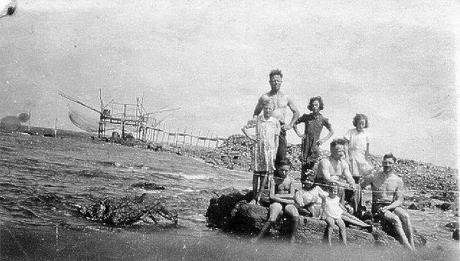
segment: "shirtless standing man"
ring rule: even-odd
[[[259,235],[255,238],[254,242],[259,240],[265,233],[277,220],[284,212],[289,217],[293,223],[291,229],[292,233],[290,242],[293,243],[295,239],[297,228],[299,221],[299,214],[295,204],[294,196],[295,190],[293,185],[293,181],[288,175],[290,168],[290,162],[286,159],[280,162],[279,168],[275,172],[274,176],[270,180],[270,196],[269,219],[259,233]]]
[[[299,116],[299,112],[297,108],[289,97],[280,91],[283,75],[281,71],[277,69],[270,71],[269,78],[269,83],[271,87],[271,90],[260,97],[254,111],[253,117],[257,117],[261,112],[263,108],[263,105],[266,100],[271,100],[274,102],[275,106],[272,116],[280,121],[281,127],[279,138],[279,144],[275,162],[275,165],[279,165],[280,162],[286,158],[287,146],[286,131],[292,128]],[[288,106],[293,114],[291,121],[286,125],[286,115]]]
[[[403,180],[394,173],[393,167],[396,162],[396,158],[390,153],[385,155],[384,155],[382,163],[383,171],[366,177],[361,184],[362,189],[371,184],[372,194],[372,212],[379,218],[388,221],[393,225],[401,240],[403,245],[412,250],[415,250],[412,227],[408,213],[401,206],[404,200],[403,192],[404,188]]]

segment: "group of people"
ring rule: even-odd
[[[253,197],[250,204],[259,204],[263,190],[269,189],[269,219],[255,240],[261,238],[268,229],[282,216],[290,217],[293,225],[291,239],[293,243],[299,222],[299,211],[308,210],[312,216],[324,219],[328,225],[325,234],[327,242],[331,243],[331,233],[335,223],[338,227],[343,244],[347,243],[345,222],[372,230],[372,225],[356,218],[363,209],[361,205],[361,190],[369,186],[372,191],[372,217],[377,220],[384,220],[393,225],[403,245],[414,250],[412,226],[407,212],[402,208],[404,185],[402,180],[393,169],[396,159],[391,153],[384,155],[382,163],[383,171],[377,173],[368,161],[370,138],[366,130],[368,126],[368,117],[363,114],[357,114],[353,119],[354,128],[348,131],[343,138],[333,140],[330,144],[330,157],[320,158],[319,146],[331,138],[334,132],[328,119],[319,112],[325,108],[321,96],[312,97],[306,107],[312,113],[300,115],[299,111],[291,99],[280,90],[283,78],[282,72],[277,69],[270,72],[269,79],[271,90],[260,97],[254,110],[253,117],[242,129],[243,133],[255,143],[253,157]],[[302,140],[301,149],[301,181],[302,187],[297,189],[288,174],[291,164],[287,157],[287,145],[286,132],[292,128]],[[305,124],[304,133],[300,133],[296,126],[301,123]],[[328,129],[328,134],[321,139],[322,128]],[[289,109],[292,113],[292,117],[288,123],[286,118]],[[250,135],[248,130],[255,128],[254,135]]]

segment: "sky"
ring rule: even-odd
[[[364,112],[369,118],[369,131],[372,136],[371,153],[382,155],[391,151],[398,157],[420,160],[455,167],[458,159],[457,143],[456,40],[454,14],[458,4],[454,1],[425,1],[421,0],[391,1],[207,1],[134,1],[108,0],[94,1],[46,0],[20,1],[15,16],[0,18],[0,117],[15,115],[28,110],[32,112],[31,125],[52,127],[57,117],[59,129],[76,129],[68,118],[68,108],[78,107],[59,96],[58,90],[99,108],[99,88],[104,101],[134,103],[137,97],[144,97],[144,107],[151,112],[166,106],[182,108],[167,119],[166,128],[225,136],[241,133],[240,129],[251,117],[258,98],[269,90],[268,73],[274,68],[282,69],[284,75],[282,91],[290,97],[302,113],[307,113],[306,105],[310,97],[321,95],[325,103],[324,115],[329,118],[335,132],[333,138],[342,137],[352,126],[353,115]],[[287,142],[298,144],[301,140],[290,131]],[[98,115],[88,110],[79,110],[84,114],[95,119]]]

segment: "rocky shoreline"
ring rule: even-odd
[[[458,170],[450,167],[445,167],[439,166],[429,163],[420,162],[413,160],[403,159],[399,159],[394,169],[400,174],[404,181],[407,189],[414,193],[408,193],[406,197],[410,202],[410,198],[417,198],[418,201],[426,199],[435,199],[457,204],[458,200]],[[232,135],[224,143],[215,150],[195,149],[183,150],[179,148],[179,153],[184,154],[190,154],[203,160],[209,164],[230,169],[234,169],[246,171],[251,171],[251,155],[252,143],[249,139],[242,135]],[[301,164],[299,159],[300,153],[300,145],[294,145],[290,144],[288,148],[288,157],[291,161],[294,172],[300,172]],[[381,169],[381,155],[371,155],[370,162],[376,170]],[[321,151],[321,157],[326,157],[329,151]],[[295,173],[293,178],[298,178]],[[452,207],[447,208],[452,209]]]
[[[244,194],[237,190],[229,190],[218,196],[211,199],[206,214],[208,226],[221,229],[227,232],[255,236],[261,229],[267,220],[269,211],[268,207],[247,203],[252,197],[252,191]],[[381,226],[377,226],[371,231],[364,230],[350,225],[347,229],[347,238],[349,244],[361,247],[370,246],[399,247],[400,245],[396,238],[396,234],[388,224],[384,224]],[[324,240],[324,232],[326,228],[326,222],[320,219],[307,216],[301,216],[300,223],[296,233],[296,243],[315,244]],[[289,220],[281,218],[270,231],[271,238],[276,239],[281,238],[285,238],[293,231],[289,231]],[[414,241],[417,248],[425,246],[427,242],[426,238],[422,235],[414,231]],[[338,243],[338,232],[335,228],[333,234],[335,244]]]

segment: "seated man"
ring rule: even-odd
[[[330,144],[330,149],[331,155],[328,157],[323,159],[319,162],[316,176],[315,180],[315,184],[321,187],[327,191],[328,184],[333,184],[339,186],[339,191],[338,195],[341,199],[341,203],[344,204],[344,200],[351,201],[351,199],[344,199],[344,188],[349,188],[354,189],[356,185],[352,176],[350,172],[349,166],[344,157],[345,155],[345,147],[346,141],[342,139],[334,139]]]
[[[412,226],[408,214],[401,206],[403,202],[403,193],[404,187],[403,180],[394,173],[393,166],[396,162],[396,159],[391,153],[384,155],[382,163],[383,171],[366,177],[361,184],[362,189],[371,184],[372,196],[372,213],[379,219],[387,221],[393,225],[403,245],[412,250],[415,250],[413,236]]]
[[[261,230],[255,241],[259,240],[265,233],[277,220],[284,213],[293,220],[293,224],[291,228],[292,233],[291,238],[291,243],[295,242],[295,237],[299,220],[299,216],[294,200],[294,191],[293,180],[288,176],[288,172],[290,168],[289,160],[285,159],[279,163],[280,165],[275,172],[274,176],[270,180],[270,192],[269,196],[271,204],[269,210],[269,219]]]

